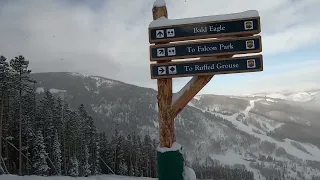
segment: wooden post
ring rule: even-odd
[[[163,79],[159,79],[157,80],[158,88],[158,95],[159,119],[160,141],[160,147],[164,147],[171,148],[175,140],[174,127],[174,117],[172,117],[171,109],[172,97],[172,78],[167,78]],[[153,19],[155,20],[161,18],[159,17],[164,17],[168,18],[167,8],[164,6],[162,7],[153,7],[152,11],[153,13]],[[161,62],[157,62],[160,63],[164,63],[163,61]],[[164,61],[167,62],[169,61]]]
[[[160,148],[171,148],[175,142],[174,125],[174,119],[171,106],[172,104],[172,78],[166,78],[157,80],[158,88],[158,98],[159,120],[159,124]],[[174,150],[165,152],[157,151],[158,177],[159,180],[183,180],[184,161],[183,156],[180,152],[178,148]],[[168,17],[167,10],[165,6],[161,7],[154,6],[152,10],[153,14],[153,19],[155,20],[161,17]],[[164,63],[163,61],[156,63]],[[169,60],[164,62],[170,62]]]

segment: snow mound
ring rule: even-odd
[[[184,180],[197,180],[196,175],[193,169],[190,168],[186,166],[184,166],[184,170],[183,174]]]
[[[175,144],[174,142],[171,148],[163,147],[157,147],[157,151],[162,153],[175,151],[179,151],[183,148],[182,147],[180,144],[175,142]]]
[[[198,23],[214,21],[219,21],[237,19],[248,18],[255,17],[259,17],[259,15],[258,11],[254,10],[248,10],[250,11],[238,12],[240,13],[225,14],[208,16],[196,17],[191,18],[175,19],[160,18],[151,22],[149,25],[149,28],[159,27],[176,25],[187,24]],[[155,1],[157,2],[159,0]]]

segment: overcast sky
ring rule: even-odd
[[[0,54],[10,58],[20,54],[24,55],[30,62],[30,68],[35,72],[60,71],[77,72],[92,75],[102,76],[141,86],[156,88],[156,80],[150,80],[149,57],[148,26],[152,19],[152,5],[155,0],[18,0],[0,0]],[[318,16],[320,9],[320,0],[211,0],[166,0],[169,17],[172,19],[233,13],[249,10],[258,10],[261,16],[264,63],[264,72],[227,75],[217,75],[200,93],[229,94],[243,94],[286,89],[293,90],[301,89],[320,88],[320,30],[320,21]],[[174,88],[176,92],[191,78],[179,78],[174,80]]]

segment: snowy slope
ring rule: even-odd
[[[3,180],[152,180],[152,178],[151,178],[131,177],[106,175],[99,176],[85,177],[79,177],[75,178],[71,177],[59,176],[46,177],[38,176],[25,176],[7,175],[0,175],[0,179]]]
[[[209,95],[198,95],[193,101],[189,103],[189,105],[211,114],[218,116],[228,121],[237,129],[257,139],[257,143],[250,143],[242,147],[238,145],[228,147],[224,153],[211,153],[210,157],[218,161],[223,164],[233,165],[236,164],[241,164],[255,173],[255,177],[263,175],[263,171],[261,171],[261,162],[265,166],[281,170],[282,168],[274,163],[279,162],[285,163],[289,170],[286,171],[286,175],[290,177],[297,177],[297,170],[300,173],[305,172],[304,177],[311,180],[312,176],[320,175],[320,167],[316,168],[307,165],[311,162],[320,162],[320,149],[316,146],[307,142],[305,143],[290,139],[285,137],[280,140],[269,134],[279,129],[287,123],[265,117],[260,115],[259,108],[254,107],[257,103],[260,107],[262,104],[266,107],[271,107],[280,103],[273,97],[258,97],[252,96],[248,98],[238,97],[225,97],[225,100],[221,97],[211,95],[215,98],[211,99]],[[258,160],[262,156],[273,158],[272,162],[267,162]],[[246,138],[245,138],[238,135],[238,141],[246,141]],[[288,117],[291,121],[295,122],[295,117]],[[225,133],[224,138],[228,138],[229,133]],[[279,155],[281,150],[284,150],[284,155]],[[270,151],[264,150],[274,146]],[[231,99],[235,101],[232,103]]]

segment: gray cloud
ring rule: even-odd
[[[0,53],[11,58],[16,55],[22,54],[31,60],[31,67],[34,72],[55,71],[70,71],[103,76],[143,86],[155,87],[155,80],[150,80],[149,60],[148,25],[152,20],[151,10],[153,1],[141,0],[130,1],[126,0],[116,0],[108,1],[97,9],[90,8],[86,3],[77,4],[60,1],[50,0],[43,1],[39,0],[2,1],[0,8]],[[247,0],[240,1],[234,0],[223,1],[201,0],[167,0],[169,18],[181,18],[238,12],[253,9],[259,10],[261,16],[264,54],[275,54],[281,52],[289,52],[306,45],[318,42],[320,38],[320,34],[316,33],[320,27],[320,23],[314,14],[319,14],[320,0],[308,0],[292,2],[291,0],[271,0],[267,1]],[[178,87],[182,86],[188,78],[174,80]]]

